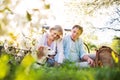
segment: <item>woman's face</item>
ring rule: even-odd
[[[71,39],[74,41],[78,39],[81,34],[81,30],[77,29],[79,28],[74,28],[73,30],[72,28],[71,35]]]
[[[51,30],[50,32],[50,36],[49,36],[51,40],[56,40],[60,38],[61,33],[56,30]]]

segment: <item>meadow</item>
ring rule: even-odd
[[[94,67],[86,68],[82,68],[74,66],[74,64],[70,63],[63,64],[59,66],[53,67],[49,67],[45,65],[38,68],[35,68],[30,65],[32,65],[34,61],[29,57],[25,59],[22,63],[19,64],[14,61],[11,64],[10,61],[15,60],[9,55],[4,53],[0,55],[0,80],[119,80],[120,72],[120,68],[118,67],[111,68],[109,67],[101,67],[103,68],[98,67],[92,68]],[[26,62],[27,60],[27,64]]]

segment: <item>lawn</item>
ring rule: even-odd
[[[33,63],[31,59],[29,58],[27,58],[28,63],[24,64],[24,62],[20,64],[18,64],[14,62],[12,62],[12,65],[9,61],[13,59],[7,54],[4,54],[0,56],[0,80],[119,80],[120,72],[120,68],[118,67],[113,68],[105,67],[101,68],[97,67],[98,68],[85,68],[75,67],[74,64],[67,63],[65,64],[60,65],[62,66],[53,67],[49,67],[45,65],[38,68],[33,68],[35,67],[31,66]]]

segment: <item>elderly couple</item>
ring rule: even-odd
[[[80,37],[81,33],[82,35],[83,29],[81,26],[77,25],[75,25],[72,27],[71,34],[67,35],[65,35],[62,39],[63,31],[63,30],[61,26],[60,25],[56,25],[50,28],[48,33],[45,33],[41,39],[39,39],[38,48],[41,46],[48,46],[56,52],[56,55],[52,56],[53,59],[48,59],[47,62],[48,65],[52,66],[61,64],[67,61],[71,62],[75,62],[76,65],[82,67],[87,67],[94,66],[94,60],[87,54],[86,53],[83,46],[83,42],[81,38]],[[84,61],[86,62],[81,62],[81,60]],[[91,56],[94,57],[96,56]]]

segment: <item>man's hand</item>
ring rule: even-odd
[[[82,59],[82,60],[87,61],[90,66],[93,67],[95,66],[95,64],[93,60],[87,55],[84,55]]]
[[[87,59],[88,64],[92,67],[96,66],[95,65],[94,61],[90,58]]]

